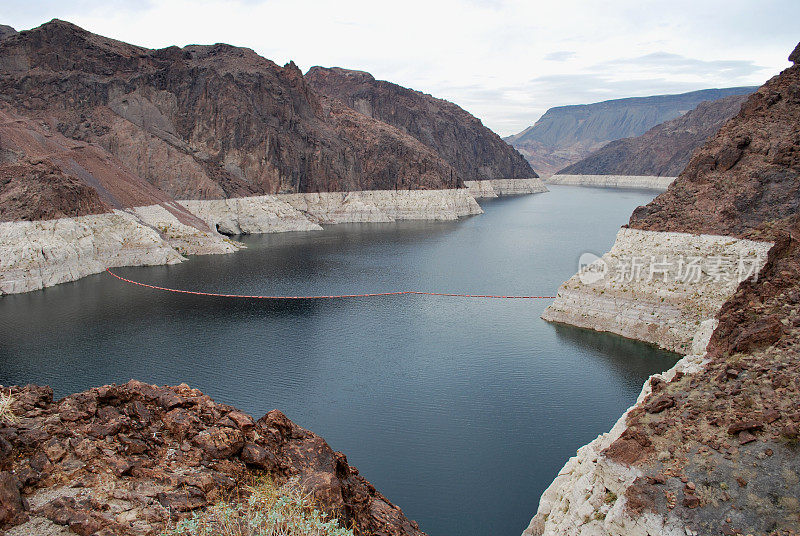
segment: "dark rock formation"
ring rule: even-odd
[[[519,133],[506,139],[526,157],[535,169],[548,176],[578,161],[611,141],[641,135],[654,126],[679,116],[691,110],[703,101],[719,99],[726,96],[752,93],[756,87],[739,87],[733,88],[701,90],[682,94],[616,99],[592,104],[555,107],[550,109],[532,126]]]
[[[376,80],[370,73],[339,68],[326,68],[317,66],[312,68],[304,75],[310,86],[319,93],[337,99],[361,113],[394,126],[432,148],[454,168],[461,180],[478,180],[512,178],[532,178],[537,176],[522,156],[476,118],[453,103],[385,81]]]
[[[697,107],[683,115],[655,126],[641,136],[613,141],[581,160],[561,170],[558,174],[593,175],[618,175],[677,176],[686,166],[695,150],[703,145],[706,140],[717,132],[724,123],[737,114],[748,95],[732,95],[713,101],[702,102]]]
[[[446,188],[462,185],[452,166],[402,131],[359,114],[343,111],[322,102],[293,63],[281,67],[249,50],[225,45],[174,47],[158,50],[145,49],[92,34],[66,22],[57,20],[7,38],[0,43],[0,98],[28,117],[43,120],[66,137],[100,147],[118,159],[131,172],[176,198],[218,198],[269,193],[410,188]]]
[[[31,220],[40,220],[96,214],[111,211],[110,207],[102,202],[96,190],[73,177],[68,176],[51,164],[42,162],[38,164],[22,165],[0,165],[0,221]]]
[[[6,38],[17,34],[18,32],[12,27],[8,25],[4,25],[0,24],[0,41]]]
[[[221,498],[228,497],[255,472],[267,472],[278,485],[294,477],[318,502],[319,506],[362,535],[423,536],[422,532],[359,474],[342,453],[334,452],[323,439],[295,424],[278,411],[272,411],[257,421],[232,407],[214,402],[211,398],[187,386],[159,387],[133,381],[126,384],[100,387],[53,401],[50,388],[32,386],[11,388],[16,422],[0,422],[0,531],[30,520],[25,529],[47,522],[66,527],[79,534],[105,536],[159,535],[170,518],[177,521]]]

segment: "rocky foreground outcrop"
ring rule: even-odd
[[[735,245],[747,239],[773,243],[758,274],[742,282],[714,316],[716,326],[707,345],[698,345],[671,370],[648,380],[638,400],[611,430],[577,452],[542,496],[538,511],[525,534],[638,535],[760,534],[781,535],[800,534],[800,457],[797,446],[800,439],[800,276],[800,191],[800,44],[788,58],[795,64],[762,86],[701,150],[697,151],[685,170],[663,195],[633,213],[627,232],[693,236],[706,232]],[[604,319],[608,326],[616,326],[612,317]],[[651,251],[644,247],[640,253],[650,258]],[[664,299],[673,297],[668,288]]]
[[[385,81],[377,80],[369,73],[335,67],[329,68],[314,66],[306,73],[305,78],[311,87],[319,93],[336,99],[363,114],[394,126],[428,146],[434,148],[440,156],[454,168],[462,180],[469,181],[500,179],[525,179],[538,177],[530,165],[521,154],[504,142],[499,136],[483,125],[481,121],[453,103]]]
[[[749,95],[732,95],[717,100],[702,102],[696,108],[679,117],[657,125],[640,136],[613,141],[581,160],[560,170],[554,177],[562,175],[628,175],[676,177],[687,165],[694,151],[703,145],[707,139],[714,135],[730,118],[737,114]]]
[[[754,91],[756,87],[738,87],[733,88],[701,90],[682,94],[617,99],[584,105],[561,106],[549,109],[536,123],[519,133],[504,139],[523,154],[535,169],[547,177],[582,159],[612,141],[641,135],[656,125],[675,118],[693,109],[703,101],[719,99],[726,96],[748,94]],[[638,175],[648,175],[652,173],[628,173]]]
[[[254,474],[267,473],[278,485],[294,477],[322,508],[361,535],[422,536],[422,532],[350,465],[343,454],[332,450],[322,438],[299,427],[275,409],[258,420],[186,386],[160,387],[133,381],[126,384],[99,387],[54,402],[52,390],[42,386],[11,387],[13,421],[0,421],[0,530],[9,536],[77,534],[103,536],[158,535],[172,521],[182,519],[224,497],[236,497],[242,483]]]

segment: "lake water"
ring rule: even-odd
[[[539,317],[550,300],[502,300],[412,296],[317,301],[267,302],[186,296],[133,287],[101,274],[37,292],[0,297],[0,384],[49,383],[58,397],[94,386],[136,378],[154,384],[188,384],[258,417],[275,408],[327,439],[334,449],[343,451],[364,476],[432,536],[518,536],[535,513],[540,495],[575,450],[609,428],[634,400],[647,376],[671,367],[677,356],[616,336],[545,323]],[[117,269],[122,276],[155,284],[197,290],[252,294],[330,294],[412,290],[470,293],[554,295],[559,285],[576,271],[581,252],[605,253],[634,208],[652,199],[653,192],[609,190],[561,186],[543,194],[483,201],[485,214],[453,222],[339,225],[317,232],[244,237],[248,249],[231,255],[198,257],[177,266]]]

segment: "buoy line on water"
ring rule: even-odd
[[[506,299],[554,299],[556,296],[494,295],[470,294],[445,293],[416,291],[402,291],[356,294],[328,295],[288,296],[253,295],[231,294],[195,291],[157,286],[128,279],[118,275],[106,268],[106,272],[117,279],[127,283],[151,289],[176,293],[211,297],[257,299],[282,300],[299,300],[376,297],[383,296],[418,295],[471,298]]]

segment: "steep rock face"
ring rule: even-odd
[[[617,99],[585,105],[562,106],[549,109],[535,124],[516,135],[509,137],[505,140],[519,150],[531,163],[535,169],[548,176],[581,159],[613,140],[641,135],[656,125],[675,118],[695,108],[699,103],[732,95],[749,94],[757,88],[751,87],[700,90],[683,94]]]
[[[314,66],[304,75],[311,87],[318,92],[341,101],[348,106],[362,113],[398,128],[433,149],[456,170],[461,180],[532,178],[537,176],[522,156],[506,144],[494,133],[483,125],[481,121],[453,103],[385,81],[376,80],[370,73],[339,68],[327,68]]]
[[[778,221],[796,214],[800,205],[800,90],[800,68],[796,64],[770,80],[749,98],[736,116],[727,123],[693,156],[692,160],[669,189],[649,204],[634,211],[630,221],[630,227],[663,231],[700,232],[738,236],[774,236],[767,230],[761,229],[765,223]]]
[[[55,219],[68,216],[80,216],[136,206],[162,204],[180,221],[204,231],[208,230],[200,220],[178,205],[165,193],[129,171],[118,159],[96,145],[67,138],[46,123],[22,115],[7,105],[0,105],[0,177],[0,221]]]
[[[757,274],[766,261],[771,242],[732,239],[724,236],[698,235],[622,229],[618,234],[614,246],[598,263],[604,269],[603,277],[596,280],[583,273],[574,276],[560,288],[554,301],[542,314],[543,319],[603,331],[608,331],[650,343],[680,354],[691,354],[700,340],[708,341],[708,328],[722,306],[735,292],[740,280],[749,274]],[[737,271],[739,260],[744,260],[740,275]],[[691,274],[693,264],[696,274]]]
[[[641,136],[613,141],[581,160],[559,171],[558,174],[577,175],[631,175],[676,177],[685,167],[695,150],[703,145],[706,140],[717,132],[724,123],[737,114],[748,95],[732,95],[718,100],[704,102],[680,117],[665,122],[654,127]]]
[[[410,188],[441,188],[461,186],[453,168],[403,132],[363,116],[325,104],[312,92],[294,63],[282,68],[247,49],[223,45],[174,47],[154,51],[97,36],[68,23],[56,20],[0,42],[0,88],[3,100],[18,107],[22,113],[47,121],[69,138],[96,144],[116,157],[135,173],[177,199],[209,199],[284,192]],[[371,144],[381,143],[379,151]]]
[[[6,38],[17,34],[18,32],[12,27],[8,25],[0,25],[0,41]]]
[[[57,219],[59,218],[101,213],[110,211],[110,207],[101,200],[96,190],[76,179],[65,174],[48,162],[28,165],[0,165],[0,221]]]
[[[317,500],[320,507],[360,535],[419,536],[425,534],[353,468],[342,453],[333,451],[322,438],[296,425],[276,409],[257,420],[188,386],[160,387],[132,381],[123,385],[104,386],[53,401],[51,389],[37,386],[11,387],[16,422],[0,422],[0,529],[10,529],[9,534],[37,534],[46,526],[51,532],[124,536],[161,534],[170,519],[179,520],[223,497],[236,497],[240,485],[257,472],[267,472],[279,485],[294,477]]]
[[[799,532],[800,458],[795,447],[800,437],[800,381],[800,253],[797,190],[800,179],[800,70],[800,44],[789,58],[795,63],[753,94],[734,117],[694,155],[686,169],[663,195],[633,213],[630,227],[660,234],[671,232],[709,233],[774,242],[757,277],[744,281],[716,315],[717,324],[703,355],[688,356],[679,362],[692,366],[650,379],[637,402],[611,431],[580,451],[542,498],[539,511],[524,534],[795,534]]]

